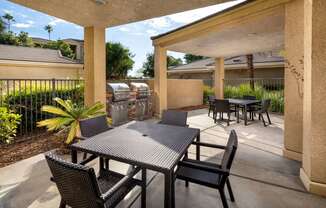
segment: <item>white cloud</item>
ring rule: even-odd
[[[13,10],[11,10],[3,9],[3,10],[4,13],[8,13],[12,15],[14,13]]]
[[[60,23],[66,23],[64,24],[68,23],[68,22],[62,19],[56,18],[55,18],[47,24],[54,26]]]
[[[145,31],[147,32],[146,33],[152,36],[158,35],[158,32],[155,30],[149,29]]]
[[[28,28],[32,27],[32,24],[24,23],[17,23],[13,24],[14,27],[19,28]]]
[[[171,26],[171,22],[170,22],[169,18],[165,17],[161,17],[159,18],[155,18],[148,20],[144,21],[144,25],[145,24],[157,29],[170,27]]]
[[[83,29],[81,26],[77,25],[74,26],[75,28],[81,30],[79,29]]]
[[[119,30],[125,32],[129,32],[131,30],[129,28],[125,27],[120,27]]]
[[[234,1],[226,3],[216,5],[203,8],[199,9],[197,9],[185,12],[177,13],[172,15],[166,16],[172,21],[178,23],[186,24],[198,20],[207,16],[223,10],[229,7],[233,6],[242,2],[247,1],[245,0],[236,0],[238,1]]]
[[[32,24],[36,23],[34,21],[30,20],[26,21],[27,23],[32,25]]]

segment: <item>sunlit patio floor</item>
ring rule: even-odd
[[[235,129],[238,134],[240,143],[233,167],[230,179],[236,199],[235,203],[229,202],[230,207],[245,208],[313,208],[326,207],[326,199],[306,192],[299,178],[300,163],[281,157],[283,145],[283,118],[279,115],[272,115],[272,125],[265,127],[258,121],[250,122],[248,126],[243,126],[243,121],[237,124],[234,120],[228,128],[225,123],[214,124],[213,120],[207,116],[207,110],[197,110],[189,113],[188,123],[193,127],[201,129],[201,141],[225,145],[229,130]],[[55,185],[49,181],[50,174],[42,154],[0,169],[0,208],[16,208],[27,207],[31,208],[58,207],[60,198]],[[176,207],[212,208],[223,207],[216,190],[193,184],[186,188],[183,182],[176,180]],[[148,179],[147,200],[147,207],[163,207],[163,176],[150,170]],[[201,159],[214,162],[219,162],[222,152],[202,147]],[[134,190],[118,207],[125,207],[133,201],[133,208],[139,208],[139,190]],[[128,171],[128,166],[114,161],[110,167],[116,171],[124,172]],[[189,153],[192,158],[195,152],[192,146]],[[89,164],[96,168],[97,160]]]

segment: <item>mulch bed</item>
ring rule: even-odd
[[[33,156],[50,150],[62,147],[63,141],[65,141],[61,138],[55,135],[43,134],[43,135],[32,137],[34,138],[19,138],[13,143],[8,145],[2,144],[0,144],[0,168],[14,163],[19,161]]]
[[[189,111],[201,109],[207,108],[208,106],[204,104],[203,105],[193,106],[188,107],[178,108],[178,110]]]

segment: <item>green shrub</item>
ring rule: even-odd
[[[70,89],[57,90],[53,93],[52,90],[47,90],[33,89],[32,91],[28,90],[26,91],[23,89],[19,91],[13,91],[8,95],[4,96],[2,105],[8,108],[14,112],[21,115],[21,121],[20,128],[18,128],[18,133],[23,133],[30,132],[36,128],[36,122],[47,118],[52,117],[50,115],[45,113],[40,110],[43,105],[51,105],[56,103],[53,100],[54,97],[59,97],[63,99],[69,99],[77,103],[82,104],[84,98],[83,87],[78,87],[80,88]]]
[[[214,89],[208,86],[204,86],[203,96],[203,100],[204,104],[207,104],[208,100],[208,96],[216,94],[214,93]]]
[[[272,112],[276,112],[283,113],[284,111],[284,94],[283,90],[273,91],[269,91],[267,90],[263,87],[259,85],[255,85],[255,89],[253,90],[251,89],[249,84],[243,84],[239,86],[225,86],[224,91],[224,97],[227,98],[241,98],[245,95],[250,95],[254,96],[258,99],[260,100],[265,99],[271,99],[271,105],[270,109]]]
[[[21,119],[21,116],[17,114],[13,113],[6,108],[4,107],[0,107],[0,141],[7,144],[13,141],[13,140],[16,135],[16,131]]]

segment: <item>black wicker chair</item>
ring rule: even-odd
[[[263,101],[262,99],[261,105],[256,108],[257,109],[252,111],[253,113],[257,113],[259,116],[259,120],[263,120],[262,121],[265,127],[267,126],[263,115],[265,113],[268,119],[269,124],[272,124],[270,118],[269,113],[268,111],[271,104],[271,100],[269,99],[264,99]]]
[[[256,107],[259,107],[259,105],[255,104],[251,105],[249,105],[247,111],[247,113],[249,113],[251,121],[252,120],[254,120],[254,118],[256,115],[254,111],[258,108]],[[257,100],[257,97],[256,96],[248,95],[244,95],[242,98],[242,99],[247,100]],[[241,110],[242,108],[242,113],[244,113],[244,109],[242,106]]]
[[[146,203],[146,180],[146,175],[142,175],[142,180],[132,178],[140,171],[140,168],[134,168],[127,176],[115,172],[106,170],[102,171],[99,177],[96,176],[94,169],[89,167],[64,161],[51,153],[47,153],[45,157],[53,176],[52,181],[56,183],[58,189],[61,196],[60,208],[64,208],[67,205],[73,208],[109,208],[114,207],[137,185],[142,187],[142,207],[145,207],[144,200]],[[143,174],[146,174],[146,171],[142,170]]]
[[[92,118],[84,119],[80,121],[79,122],[81,134],[81,137],[78,137],[78,139],[84,140],[94,136],[96,135],[112,129],[112,128],[108,126],[107,122],[107,118],[106,115],[102,115],[100,116],[94,117]],[[109,169],[109,160],[107,159],[100,158],[100,167],[103,167],[103,164],[105,164],[105,168],[108,169]],[[87,153],[84,153],[83,158],[84,160],[87,159]]]
[[[230,105],[229,100],[225,99],[215,99],[214,105],[215,103],[215,105],[213,117],[215,123],[217,123],[217,115],[219,112],[219,119],[222,120],[223,120],[223,114],[226,113],[228,117],[227,122],[228,127],[230,124],[230,117],[232,112],[238,113],[237,112],[236,108],[234,108]]]
[[[176,172],[176,178],[186,181],[186,187],[188,182],[196,183],[197,184],[202,185],[216,189],[219,191],[224,208],[228,208],[228,204],[226,198],[224,189],[226,184],[232,203],[235,201],[229,179],[230,171],[231,166],[237,150],[238,142],[236,133],[233,129],[231,132],[226,146],[197,142],[193,143],[204,147],[216,148],[225,150],[223,156],[222,161],[220,165],[202,161],[194,160],[189,159],[185,157],[178,165],[178,168]]]
[[[185,127],[189,126],[187,124],[187,115],[188,113],[183,111],[171,110],[164,110],[162,114],[162,118],[160,122],[159,123],[161,124],[172,125]]]
[[[214,105],[215,100],[215,96],[208,96],[208,101],[209,107],[208,112],[208,116],[210,116],[210,113],[213,112],[214,114],[215,103]]]

